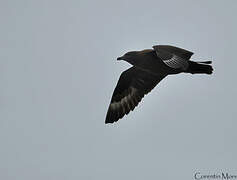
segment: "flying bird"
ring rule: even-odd
[[[122,60],[126,61],[134,66],[126,70],[121,74],[112,96],[106,116],[105,123],[112,123],[116,122],[120,119],[126,114],[126,115],[136,107],[145,95],[149,93],[158,83],[168,75],[183,73],[200,74],[212,74],[213,69],[211,65],[212,61],[202,61],[196,62],[189,60],[193,54],[193,52],[180,48],[168,45],[156,45],[151,49],[147,49],[139,51],[134,51],[128,52],[122,56],[117,58],[117,60]]]

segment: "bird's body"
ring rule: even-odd
[[[189,60],[193,54],[192,52],[179,48],[173,46],[161,45],[153,46],[153,49],[148,49],[140,51],[134,51],[126,53],[124,56],[118,58],[118,60],[124,60],[128,62],[134,66],[132,67],[122,73],[120,77],[117,85],[114,91],[106,117],[105,123],[112,123],[117,121],[136,107],[141,100],[145,94],[149,93],[161,80],[168,75],[181,73],[183,72],[190,73],[194,74],[199,73],[211,74],[213,69],[210,65],[211,61],[199,62],[200,63]]]
[[[164,63],[161,58],[158,57],[155,51],[151,49],[147,49],[147,50],[138,51],[138,53],[136,59],[136,63],[132,65],[139,67],[146,71],[148,71],[151,73],[158,74],[156,75],[171,74],[175,74],[181,72],[180,70],[175,69],[171,68]]]

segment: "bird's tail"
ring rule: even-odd
[[[195,74],[212,74],[213,70],[212,66],[207,64],[211,64],[213,62],[211,61],[198,61],[200,62],[189,61],[189,68],[187,70],[188,73]]]

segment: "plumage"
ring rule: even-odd
[[[194,53],[184,49],[168,45],[155,45],[157,46],[153,46],[153,48],[156,52],[163,51],[167,52],[171,54],[175,54],[176,55],[187,60],[189,60]]]
[[[211,74],[213,70],[211,66],[206,64],[211,64],[211,61],[196,62],[189,60],[194,53],[177,47],[166,45],[158,45],[153,47],[153,49],[148,49],[140,51],[134,51],[126,53],[124,56],[118,58],[118,60],[124,60],[128,62],[134,66],[126,70],[121,74],[112,96],[110,104],[106,116],[105,123],[113,123],[117,121],[134,109],[139,104],[143,97],[147,94],[164,78],[168,75],[173,74],[177,74],[183,72],[194,74],[199,73]]]
[[[193,53],[183,49],[175,47],[169,46],[165,46],[160,45],[156,46],[153,46],[154,50],[155,50],[158,57],[168,66],[175,69],[180,69],[184,70],[184,71],[188,69],[189,63],[188,65],[188,61],[193,54]]]

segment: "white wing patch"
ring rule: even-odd
[[[182,70],[186,70],[188,67],[189,66],[187,60],[184,59],[178,56],[174,55],[173,55],[171,59],[163,60],[164,63],[168,66],[172,68],[178,69],[181,68]]]
[[[126,96],[121,99],[120,101],[111,103],[110,106],[111,109],[116,110],[122,108],[124,115],[126,111],[126,107],[130,108],[129,109],[129,110],[133,110],[137,104],[136,102],[138,102],[138,100],[136,96],[134,96],[136,93],[137,91],[138,90],[132,87],[129,88],[131,88],[131,92]]]

